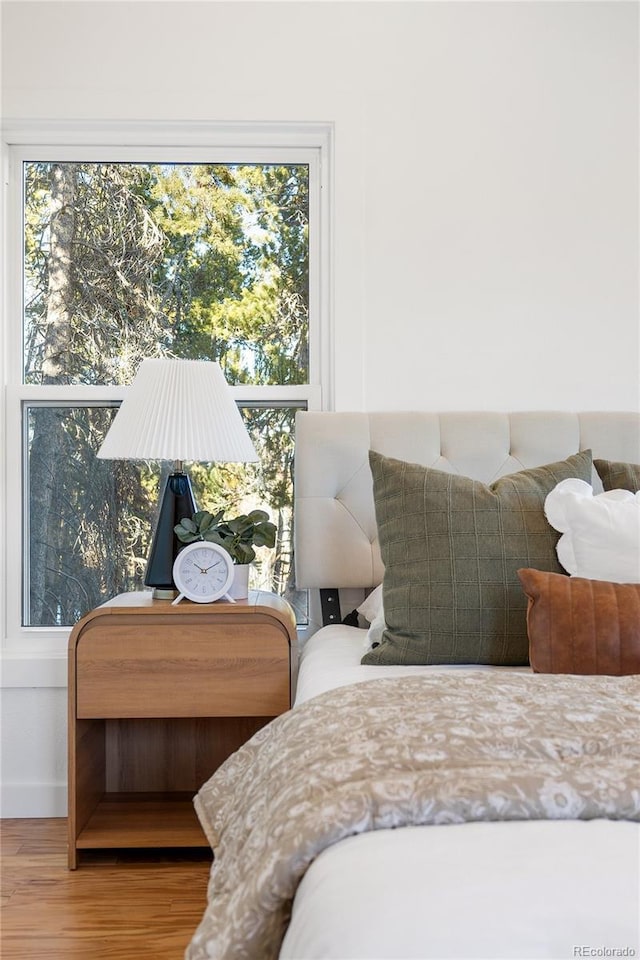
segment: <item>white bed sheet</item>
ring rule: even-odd
[[[530,821],[415,827],[357,835],[323,852],[309,868],[295,898],[292,918],[280,955],[281,960],[431,960],[435,958],[563,960],[580,956],[573,948],[587,946],[595,950],[628,948],[627,956],[638,956],[639,830],[635,823],[598,820],[590,821]],[[616,956],[602,952],[591,956]]]
[[[640,824],[597,819],[593,821],[490,822],[384,830],[355,836],[325,850],[309,868],[296,894],[291,922],[281,949],[280,960],[479,960],[521,960],[566,960],[579,956],[640,956]],[[454,670],[530,669],[468,666],[386,667],[360,665],[366,631],[338,624],[321,630],[309,640],[301,656],[296,704],[332,688],[379,677]],[[583,949],[602,952],[579,953]]]
[[[502,667],[482,665],[383,666],[375,665],[362,665],[360,661],[364,653],[366,630],[341,624],[323,627],[307,641],[301,653],[295,700],[298,704],[331,689],[349,684],[383,677],[406,676],[434,672],[447,672],[463,670],[494,671],[501,670],[530,672],[530,667]]]

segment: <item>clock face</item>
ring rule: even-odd
[[[178,555],[174,563],[173,572],[174,580],[181,594],[196,602],[210,602],[224,595],[231,585],[234,576],[232,559],[227,551],[217,545],[198,542],[186,546]]]

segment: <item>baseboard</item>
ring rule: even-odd
[[[4,819],[39,818],[67,817],[67,783],[3,783],[0,789],[0,817]]]

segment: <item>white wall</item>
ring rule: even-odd
[[[139,3],[7,3],[2,4],[2,109],[4,118],[328,121],[335,123],[333,206],[333,405],[338,409],[639,409],[638,231],[638,4],[605,2]],[[61,757],[45,760],[46,750],[63,751],[64,708],[60,688],[12,689],[5,719],[5,797],[19,797],[22,783],[43,800],[23,809],[53,812],[51,778],[62,796]]]
[[[335,403],[338,408],[637,408],[638,382],[638,5],[634,3],[427,3],[9,3],[3,4],[3,114],[11,118],[286,120],[335,121]]]

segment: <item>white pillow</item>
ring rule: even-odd
[[[357,608],[357,612],[363,616],[370,624],[381,614],[383,609],[382,583],[373,590]]]
[[[386,623],[384,617],[382,583],[368,595],[360,606],[355,609],[370,623],[365,639],[364,648],[365,653],[379,645],[383,632],[386,628]]]
[[[364,653],[366,653],[378,646],[381,641],[383,632],[386,628],[386,624],[383,611],[372,621],[365,637],[364,649]]]
[[[562,534],[557,545],[558,559],[565,570],[573,576],[622,583],[640,583],[640,491],[635,494],[625,490],[611,490],[594,496],[592,486],[579,479],[568,479],[560,482],[545,499],[545,513],[550,524]]]

